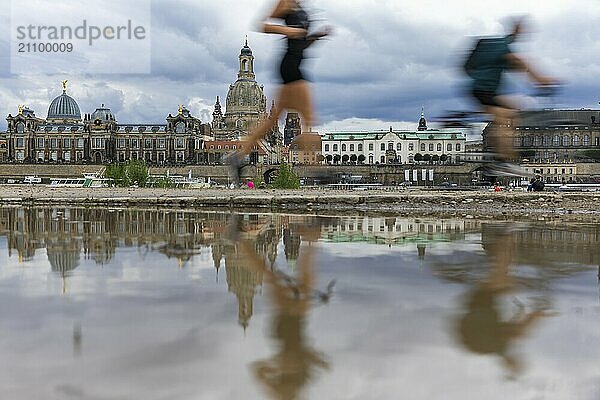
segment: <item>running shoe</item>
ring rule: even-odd
[[[239,153],[235,152],[227,153],[223,158],[223,162],[228,165],[228,171],[229,177],[231,181],[236,187],[240,185],[240,181],[241,171],[243,167],[247,165],[244,161],[244,157],[242,157]]]
[[[503,176],[524,177],[529,176],[525,169],[515,164],[507,162],[496,162],[486,166],[482,171],[484,175],[489,176]]]

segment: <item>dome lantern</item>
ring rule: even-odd
[[[253,65],[254,61],[254,57],[251,49],[248,45],[247,36],[246,38],[245,45],[241,50],[239,58],[240,64],[238,75],[238,80],[248,80],[253,81],[255,80],[254,67]]]

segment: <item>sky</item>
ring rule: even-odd
[[[529,15],[533,30],[526,41],[515,46],[531,60],[539,71],[558,78],[565,86],[549,106],[565,108],[597,108],[600,82],[594,79],[600,70],[599,27],[595,15],[600,15],[600,1],[580,0],[575,8],[572,2],[561,0],[480,1],[468,0],[439,1],[369,0],[304,0],[305,7],[310,10],[315,26],[331,25],[335,31],[333,37],[312,47],[304,67],[312,82],[319,131],[415,128],[423,105],[427,118],[434,119],[446,110],[470,108],[471,102],[463,95],[465,83],[458,67],[476,36],[499,35],[505,32],[502,23],[510,15]],[[83,113],[90,113],[101,104],[107,104],[121,123],[163,123],[167,114],[176,114],[179,103],[186,105],[194,115],[209,123],[216,97],[226,98],[228,86],[235,81],[238,68],[238,56],[246,35],[254,54],[257,81],[264,86],[270,103],[278,84],[277,68],[283,47],[281,37],[257,32],[256,26],[274,5],[273,1],[222,0],[218,2],[205,0],[151,0],[151,49],[149,73],[126,74],[94,73],[46,74],[10,74],[10,0],[0,1],[0,115],[16,114],[18,104],[25,104],[45,118],[50,101],[61,92],[61,80],[69,79],[69,94],[77,100]],[[52,2],[57,6],[45,11],[43,17],[50,19],[81,10],[81,1]],[[530,93],[532,89],[516,74],[507,85],[507,90]],[[6,123],[2,117],[0,129],[5,129]]]

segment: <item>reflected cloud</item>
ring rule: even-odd
[[[0,297],[3,323],[0,347],[9,366],[0,372],[0,394],[15,398],[40,398],[59,387],[55,395],[67,398],[113,399],[142,397],[150,399],[219,398],[329,398],[334,386],[342,398],[392,398],[408,392],[424,398],[436,397],[430,386],[433,381],[446,388],[448,398],[571,398],[594,392],[597,351],[588,344],[598,342],[598,277],[600,230],[597,225],[566,225],[556,221],[498,224],[474,219],[392,216],[311,217],[295,215],[244,213],[232,221],[231,214],[194,210],[43,208],[0,208]],[[64,277],[67,295],[61,295]],[[561,313],[548,318],[550,309]],[[505,375],[519,379],[507,382]]]

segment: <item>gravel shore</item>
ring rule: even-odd
[[[111,188],[55,188],[46,186],[6,185],[0,187],[0,206],[47,206],[162,207],[248,210],[253,209],[266,212],[314,212],[391,213],[448,214],[466,217],[497,216],[551,218],[563,217],[570,220],[600,221],[600,193],[569,193],[547,192],[542,193],[471,191],[452,190],[442,191],[414,189],[387,191],[368,191],[307,189],[284,191],[276,190],[180,189]]]

